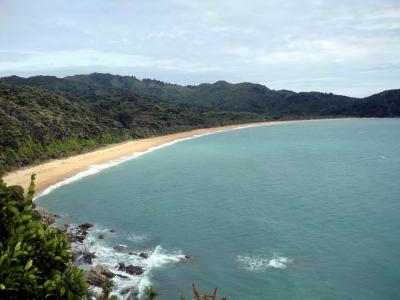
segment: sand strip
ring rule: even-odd
[[[111,145],[94,151],[60,159],[53,160],[29,167],[24,168],[7,174],[2,178],[8,185],[20,185],[26,190],[29,185],[31,174],[36,173],[36,193],[39,193],[45,189],[63,180],[89,168],[90,166],[102,164],[123,157],[132,155],[143,152],[152,148],[190,137],[212,133],[237,129],[247,127],[281,124],[291,122],[303,122],[301,121],[277,121],[275,122],[266,122],[243,124],[193,130],[184,132],[161,136],[143,139],[133,140]]]

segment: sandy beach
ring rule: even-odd
[[[300,121],[277,121],[275,122],[264,122],[243,124],[231,125],[219,127],[200,129],[144,139],[132,140],[108,146],[89,152],[61,159],[53,160],[25,168],[6,174],[2,179],[9,185],[20,185],[26,190],[29,185],[31,174],[36,174],[36,195],[47,188],[92,166],[106,163],[119,158],[132,155],[146,151],[154,147],[186,138],[201,135],[222,131],[225,131],[254,126],[274,125],[292,122],[302,122]]]

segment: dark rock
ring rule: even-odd
[[[136,255],[138,254],[130,251],[128,254],[131,255]]]
[[[86,237],[83,235],[77,234],[79,233],[68,232],[66,235],[68,240],[69,240],[70,243],[78,242],[82,243],[85,239]]]
[[[109,232],[114,233],[117,231],[114,229],[110,229]]]
[[[126,267],[124,263],[119,263],[118,267],[117,265],[119,271],[125,271]]]
[[[124,278],[124,279],[129,278],[128,276],[119,274],[116,274],[117,277]]]
[[[150,256],[148,255],[150,254],[142,252],[138,254],[140,255],[139,256],[146,259]]]
[[[79,224],[78,228],[84,229],[86,230],[94,226],[93,224],[88,223],[84,223],[80,225]]]
[[[119,271],[124,271],[129,274],[134,275],[140,275],[144,273],[144,269],[143,268],[138,266],[128,265],[127,266],[123,263],[119,263],[118,270]]]
[[[76,241],[81,242],[82,243],[85,239],[86,237],[83,235],[76,235],[75,238],[76,236]]]
[[[96,258],[95,252],[85,252],[83,255],[83,261],[86,263],[92,264],[90,263],[92,263],[92,259]]]
[[[118,252],[125,252],[127,247],[124,245],[116,245],[112,247],[114,248],[113,249]]]
[[[125,272],[132,275],[140,275],[144,273],[144,269],[143,268],[138,266],[128,265],[127,267],[126,265]]]
[[[98,237],[98,239],[104,239],[105,238],[104,234],[99,234]]]
[[[182,262],[190,262],[192,259],[192,257],[187,255],[185,255],[184,258],[181,259]]]

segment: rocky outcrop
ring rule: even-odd
[[[119,263],[118,269],[119,271],[123,271],[131,275],[142,275],[144,273],[144,269],[142,267],[138,266],[129,265],[127,266],[123,263]]]
[[[88,223],[84,223],[78,226],[78,228],[85,230],[87,230],[95,225]]]
[[[85,263],[91,264],[93,259],[96,258],[95,252],[85,252],[84,254],[83,252],[82,258]]]
[[[66,236],[70,243],[80,242],[81,243],[85,240],[86,236],[77,232],[67,232]]]
[[[55,223],[57,217],[59,217],[58,215],[54,214],[43,208],[36,205],[34,209],[37,213],[41,220],[47,224],[47,225],[51,225]]]
[[[117,252],[125,252],[127,249],[128,248],[124,245],[117,245],[113,246],[113,249]]]
[[[92,226],[93,228],[93,224],[88,223],[84,223],[73,229],[68,228],[69,226],[64,229],[67,229],[66,235],[68,239],[71,243],[75,243],[78,242],[82,243],[86,238],[89,233],[88,229],[89,230]]]
[[[101,287],[107,280],[112,278],[116,275],[112,272],[106,267],[102,265],[97,265],[91,269],[88,276],[87,281],[90,285]]]
[[[142,252],[137,255],[139,256],[146,259],[149,257],[149,254],[145,252]]]

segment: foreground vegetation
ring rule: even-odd
[[[112,293],[113,284],[111,280],[107,280],[102,287],[102,292],[95,298],[88,289],[89,285],[84,278],[84,271],[78,268],[74,263],[74,257],[71,251],[70,244],[64,232],[56,228],[49,227],[41,218],[38,212],[33,209],[32,199],[34,194],[34,174],[26,197],[21,186],[7,186],[0,178],[0,299],[87,299],[110,300],[117,299]],[[193,293],[196,300],[217,300],[217,289],[211,294],[202,294],[193,283]],[[150,287],[145,290],[146,300],[155,300],[158,294]],[[186,299],[182,294],[179,299]]]
[[[19,186],[13,186],[7,187],[5,183],[0,180],[0,299],[82,299],[88,296],[87,284],[83,279],[84,271],[72,266],[73,258],[69,248],[69,244],[64,234],[57,230],[47,226],[32,209],[32,199],[34,192],[33,179],[26,198],[23,194],[23,189]]]

